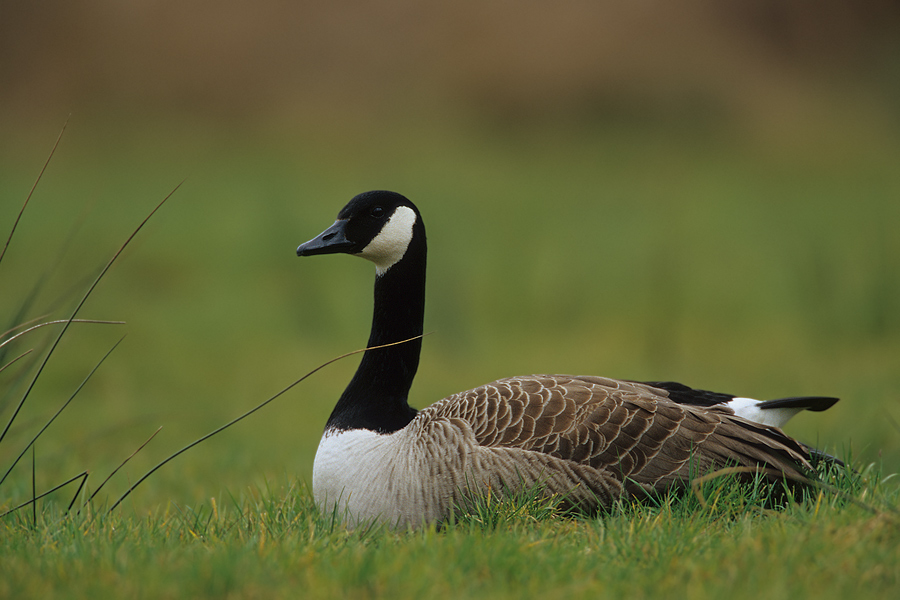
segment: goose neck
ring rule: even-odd
[[[383,433],[395,431],[407,425],[417,412],[408,405],[408,394],[417,370],[422,343],[421,338],[412,340],[423,333],[425,289],[425,262],[423,251],[420,256],[409,255],[389,269],[377,275],[374,288],[374,302],[372,326],[367,348],[403,342],[395,345],[366,351],[354,376],[342,395],[328,423],[328,427],[344,429],[366,428]]]

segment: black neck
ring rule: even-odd
[[[408,406],[408,394],[418,366],[422,340],[418,339],[385,348],[366,351],[354,376],[340,398],[325,428],[346,429],[368,429],[382,433],[389,433],[405,427],[415,416],[416,410]],[[376,276],[374,291],[374,312],[371,332],[367,347],[399,342],[422,335],[424,316],[426,248],[423,234],[415,237],[403,258],[384,273]]]

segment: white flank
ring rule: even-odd
[[[765,426],[782,427],[795,415],[804,409],[798,408],[779,408],[759,409],[761,402],[757,400],[748,398],[736,397],[726,404],[733,409],[736,415],[748,420]]]
[[[379,233],[358,255],[375,263],[377,273],[381,275],[402,259],[406,252],[413,235],[413,226],[416,220],[416,214],[410,207],[400,206],[395,211]]]

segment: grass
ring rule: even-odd
[[[900,381],[900,241],[896,145],[785,155],[725,142],[655,131],[509,132],[375,131],[334,141],[310,131],[245,135],[163,129],[148,135],[71,127],[34,194],[0,268],[0,315],[15,325],[33,318],[66,319],[131,231],[187,175],[187,181],[126,248],[78,313],[87,320],[125,321],[126,325],[71,324],[0,447],[4,471],[83,381],[83,388],[0,485],[0,513],[88,470],[89,474],[31,506],[0,519],[0,597],[316,597],[441,596],[714,597],[895,597],[900,586],[897,471],[900,465],[896,402]],[[605,515],[572,517],[538,496],[482,498],[440,531],[394,532],[378,527],[348,531],[314,509],[306,483],[322,424],[356,363],[352,358],[333,364],[246,420],[185,453],[150,476],[112,513],[106,512],[125,491],[167,456],[262,402],[329,358],[362,346],[368,332],[371,273],[367,265],[338,257],[298,262],[292,249],[328,224],[345,200],[361,190],[381,187],[406,192],[425,213],[431,245],[426,345],[412,401],[416,406],[498,377],[541,371],[591,373],[638,379],[667,379],[759,397],[824,394],[843,397],[832,411],[798,417],[787,433],[846,457],[850,453],[863,478],[832,481],[837,488],[774,512],[760,495],[719,478],[703,483],[702,494],[663,498],[655,505],[622,505]],[[45,152],[24,135],[4,146],[0,162],[0,223],[12,223]],[[53,324],[19,338],[0,364],[34,349],[0,375],[0,411],[5,423],[60,330]],[[161,430],[76,514],[101,483],[162,426]],[[123,334],[128,334],[90,379],[84,380]]]
[[[101,512],[67,517],[45,508],[36,529],[28,518],[18,517],[3,522],[4,547],[0,593],[5,597],[38,597],[66,591],[67,597],[297,597],[445,597],[517,597],[546,594],[580,597],[655,597],[679,594],[694,598],[714,598],[726,593],[737,598],[794,596],[838,599],[863,590],[869,598],[893,598],[899,584],[900,520],[882,507],[897,503],[897,489],[879,484],[880,476],[870,471],[864,478],[866,507],[848,501],[845,496],[823,492],[804,502],[775,511],[763,509],[747,490],[724,478],[704,487],[702,506],[693,494],[664,497],[658,505],[623,503],[610,513],[594,517],[571,517],[534,504],[534,495],[486,504],[440,529],[398,533],[378,526],[348,531],[315,509],[308,488],[301,482],[208,502],[195,508],[171,504],[143,518]]]

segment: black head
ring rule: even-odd
[[[320,254],[343,253],[357,255],[373,261],[380,273],[385,271],[402,259],[414,237],[421,237],[424,241],[424,228],[418,210],[412,202],[398,193],[386,191],[370,191],[355,196],[339,213],[335,223],[315,238],[299,246],[297,250],[297,256],[308,256]]]

